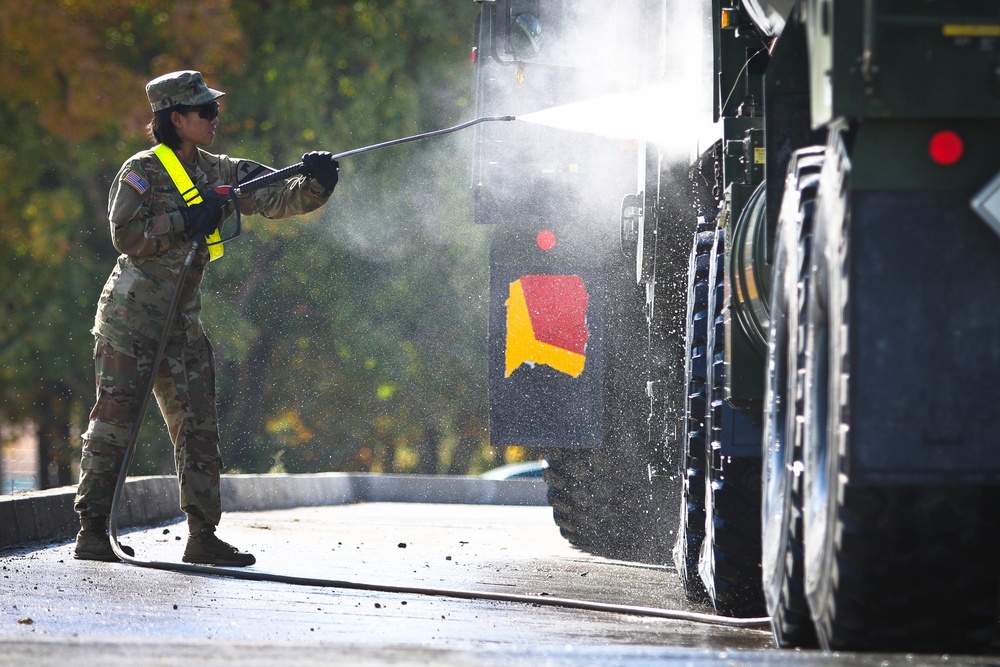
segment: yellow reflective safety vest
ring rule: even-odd
[[[193,183],[189,175],[172,149],[164,144],[157,144],[152,150],[163,166],[178,190],[187,206],[198,204],[203,201],[199,192]],[[219,230],[217,229],[206,238],[211,261],[223,256],[224,250]]]

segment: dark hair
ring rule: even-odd
[[[171,120],[171,113],[180,109],[177,105],[155,112],[148,126],[149,135],[153,139],[154,143],[162,143],[175,150],[180,148],[182,142]]]

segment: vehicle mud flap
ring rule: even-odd
[[[662,495],[649,478],[649,456],[645,446],[649,400],[645,393],[646,361],[646,330],[643,306],[645,299],[642,289],[635,284],[633,270],[619,255],[609,259],[604,268],[608,295],[604,334],[605,364],[603,383],[603,442],[600,448],[545,448],[545,457],[548,464],[543,476],[549,485],[548,498],[561,533],[573,546],[592,554],[615,559],[660,564],[668,561],[671,517],[662,501]]]

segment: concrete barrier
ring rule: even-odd
[[[518,479],[498,480],[467,476],[387,475],[364,473],[319,473],[303,475],[228,475],[222,477],[221,492],[224,511],[260,511],[308,506],[338,505],[364,501],[371,502],[522,505],[546,505],[546,484],[541,479]],[[63,487],[44,491],[0,496],[0,549],[22,546],[47,540],[71,538],[79,527],[73,508],[76,487]],[[181,516],[177,480],[172,476],[129,478],[124,489],[118,526],[123,527],[150,525]]]

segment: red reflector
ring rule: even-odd
[[[553,232],[547,230],[543,230],[536,236],[536,243],[541,250],[547,251],[552,249],[556,243],[556,238]]]
[[[944,166],[955,164],[962,156],[964,152],[964,143],[958,134],[949,130],[943,130],[934,134],[929,142],[928,149],[930,156],[934,162]]]
[[[473,47],[471,53],[471,60],[472,64],[477,62],[478,54],[478,47]]]

